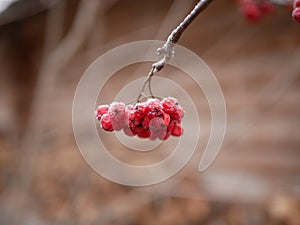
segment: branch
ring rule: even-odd
[[[166,62],[167,62],[173,58],[175,53],[175,45],[179,40],[181,36],[186,29],[199,14],[207,8],[207,6],[214,0],[200,0],[195,6],[193,9],[184,19],[171,33],[168,37],[167,40],[162,47],[157,49],[157,53],[158,55],[162,55],[163,53],[163,58],[157,62],[153,64],[151,69],[146,80],[145,81],[137,98],[137,102],[139,102],[144,93],[143,93],[146,86],[148,84],[149,91],[151,95],[151,97],[154,97],[152,93],[151,87],[150,83],[151,83],[152,76],[163,68]]]
[[[164,58],[157,62],[152,65],[155,69],[154,68],[154,73],[157,72],[162,69],[165,63],[174,57],[175,49],[175,45],[179,40],[181,36],[186,29],[192,22],[201,12],[207,8],[207,6],[214,0],[200,0],[193,9],[185,18],[171,33],[168,37],[166,42],[165,43],[162,48],[157,49],[157,52],[159,55],[164,54]]]

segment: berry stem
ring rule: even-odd
[[[141,97],[143,96],[144,92],[145,89],[147,84],[148,84],[148,88],[151,96],[153,99],[154,97],[151,87],[151,80],[154,74],[155,67],[154,69],[153,65],[146,79],[143,84],[140,92],[138,96],[136,101],[139,102],[140,102]]]
[[[185,30],[200,13],[207,8],[207,6],[214,0],[200,0],[191,11],[178,26],[174,29],[172,31],[168,37],[166,41],[162,47],[157,49],[157,54],[159,55],[163,55],[163,58],[153,64],[148,76],[143,84],[141,91],[138,96],[137,98],[137,102],[139,102],[143,94],[145,88],[148,83],[148,88],[152,98],[153,96],[154,98],[151,88],[151,80],[154,74],[155,73],[159,71],[164,67],[165,63],[172,59],[174,57],[175,51],[175,45],[179,40]]]

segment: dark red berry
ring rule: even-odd
[[[143,103],[137,103],[134,107],[136,117],[140,119],[141,120],[145,117],[147,113],[146,110],[147,106],[145,102],[141,102]]]
[[[164,124],[167,126],[168,126],[171,120],[171,118],[169,114],[165,113],[163,115]]]
[[[292,13],[292,16],[294,20],[298,23],[300,23],[300,7],[298,7],[294,9]]]
[[[137,137],[144,138],[149,138],[151,134],[150,130],[148,129],[142,129],[137,135],[139,136]]]
[[[183,133],[183,129],[179,123],[177,123],[174,127],[171,133],[173,136],[181,136]]]
[[[300,8],[300,0],[294,0],[294,5],[293,3],[294,8]]]
[[[275,8],[273,4],[271,2],[267,1],[262,1],[264,2],[259,3],[259,6],[260,8],[263,13],[273,13],[275,12]]]
[[[138,117],[135,110],[129,110],[127,114],[127,122],[124,123],[127,124],[128,122],[128,126],[131,128],[134,128],[140,125],[142,121],[142,119],[139,115]]]
[[[241,0],[240,5],[240,9],[242,14],[247,20],[252,22],[256,22],[261,20],[263,15],[261,10],[256,2],[248,0]]]
[[[103,115],[102,116],[100,122],[101,128],[107,131],[112,132],[114,130],[113,127],[111,118],[109,114],[107,113]]]
[[[96,117],[100,122],[100,120],[102,116],[103,115],[108,112],[109,106],[107,105],[100,105],[95,112],[96,116]]]
[[[184,110],[180,105],[177,106],[177,110],[169,116],[171,116],[171,119],[176,120],[180,122],[181,120],[184,116]]]
[[[143,128],[145,129],[149,128],[149,125],[152,118],[150,116],[146,115],[143,120],[142,123]]]

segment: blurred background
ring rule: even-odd
[[[165,0],[161,1],[145,0],[26,0],[16,1],[0,0],[0,61],[1,65],[0,90],[0,225],[48,225],[57,224],[76,225],[111,224],[134,225],[182,225],[188,224],[227,225],[300,224],[300,88],[300,26],[291,20],[291,7],[276,5],[276,12],[266,16],[258,23],[248,23],[240,14],[236,2],[231,0],[215,1],[196,19],[183,35],[179,43],[202,57],[215,74],[224,93],[228,115],[226,135],[221,151],[214,163],[203,173],[196,172],[202,149],[206,145],[210,129],[210,112],[204,97],[193,82],[174,69],[166,67],[158,76],[167,77],[182,85],[188,90],[194,101],[202,121],[200,149],[185,168],[169,180],[160,184],[139,188],[123,186],[104,179],[91,169],[81,155],[76,145],[72,130],[72,103],[76,87],[85,70],[96,58],[112,48],[128,42],[153,39],[164,40],[175,26],[182,20],[196,2],[191,0]],[[138,75],[135,67],[123,71],[123,75],[114,77],[103,92],[98,104],[108,103],[114,99],[114,91],[120,89],[128,80],[144,76],[148,73],[150,64],[140,66]],[[109,140],[109,135],[100,132],[103,139]],[[166,149],[169,155],[172,149]],[[170,95],[177,95],[170,90]]]

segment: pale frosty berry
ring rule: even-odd
[[[111,117],[112,122],[114,130],[119,131],[125,127],[125,121],[127,114],[127,108],[125,104],[121,102],[113,102],[110,106],[108,110],[108,112]]]
[[[292,16],[295,21],[299,23],[300,23],[300,7],[298,7],[294,9],[292,13]]]
[[[162,140],[166,140],[171,136],[171,132],[169,131],[168,131],[164,134],[164,138],[163,136]]]
[[[123,128],[123,131],[126,135],[131,137],[136,135],[136,131],[135,133],[134,130],[132,130],[129,126],[128,128],[127,126]]]
[[[114,130],[113,127],[112,121],[110,116],[107,112],[106,114],[103,114],[101,118],[100,123],[101,128],[107,131],[112,132]]]
[[[164,119],[160,117],[155,117],[150,121],[149,128],[150,132],[151,130],[151,135],[152,139],[153,139],[157,138],[162,139],[164,138],[167,131],[167,126],[169,125],[166,125]]]
[[[109,106],[110,105],[100,105],[95,112],[96,116],[96,117],[100,122],[100,120],[102,116],[103,115],[108,112]]]

